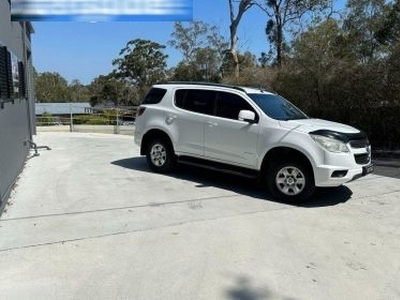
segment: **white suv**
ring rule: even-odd
[[[261,89],[206,83],[172,82],[164,84],[157,84],[152,87],[139,107],[136,118],[135,141],[140,147],[141,155],[146,155],[149,166],[154,171],[164,173],[172,170],[177,161],[189,163],[238,174],[257,177],[264,183],[275,198],[291,202],[308,199],[316,187],[327,187],[338,186],[372,172],[371,155],[371,147],[365,133],[347,125],[308,117],[299,109],[279,95]]]

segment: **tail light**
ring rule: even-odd
[[[147,107],[142,107],[140,106],[137,110],[136,117],[141,116],[144,112],[146,108]]]

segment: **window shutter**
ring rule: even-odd
[[[7,49],[5,46],[1,46],[3,47],[0,47],[0,98],[5,99],[3,98],[8,98],[8,84],[7,73],[8,75],[7,66]]]
[[[23,62],[18,62],[18,66],[19,82],[19,98],[26,98],[26,79],[25,68]]]
[[[7,80],[8,98],[15,98],[15,96],[13,90],[13,84],[12,71],[12,67],[11,54],[8,50],[6,53],[7,63]]]

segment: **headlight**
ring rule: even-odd
[[[310,136],[314,139],[314,141],[324,149],[330,152],[341,153],[345,152],[349,152],[349,150],[344,142],[343,142],[332,137],[330,137],[319,135],[315,135],[311,134]]]

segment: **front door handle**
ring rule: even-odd
[[[208,123],[207,121],[208,126],[210,127],[214,127],[218,126],[218,123],[209,121]]]

